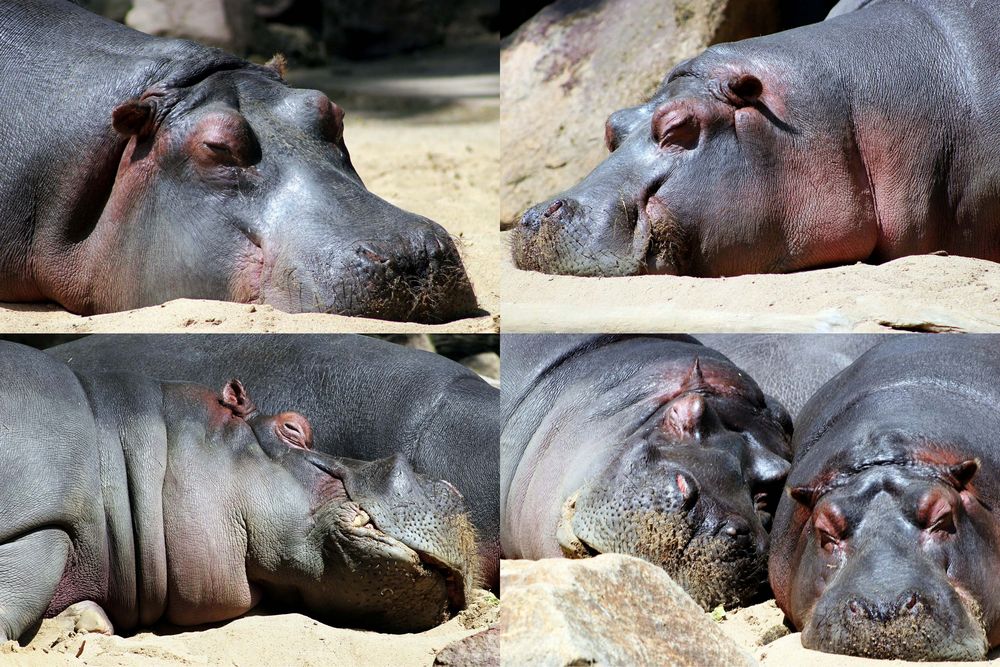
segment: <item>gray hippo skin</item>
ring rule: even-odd
[[[980,0],[857,0],[837,7],[826,21],[773,35],[715,46],[674,68],[648,103],[611,114],[605,134],[611,155],[578,185],[526,211],[512,237],[513,258],[521,269],[578,275],[615,276],[651,273],[703,276],[788,272],[860,261],[876,262],[936,251],[1000,261],[1000,86],[996,85],[1000,62],[1000,3]]]
[[[229,377],[238,377],[254,387],[254,400],[263,411],[278,411],[291,404],[311,421],[316,435],[316,448],[330,455],[370,460],[400,454],[408,458],[417,471],[452,483],[464,496],[479,536],[482,553],[482,582],[495,589],[499,578],[499,536],[498,442],[502,421],[499,412],[500,392],[463,366],[440,356],[361,336],[213,335],[144,336],[93,336],[48,350],[78,371],[124,370],[138,372],[166,380],[190,381],[220,387]]]
[[[722,353],[738,367],[749,374],[763,391],[785,407],[794,421],[803,407],[815,391],[874,345],[889,339],[886,334],[695,334],[699,342]]]
[[[792,469],[776,515],[772,535],[769,573],[776,601],[801,634],[805,647],[836,653],[922,661],[983,659],[989,647],[1000,644],[1000,602],[996,577],[1000,569],[1000,528],[995,513],[1000,497],[1000,342],[993,336],[916,336],[890,340],[875,347],[821,388],[807,404],[796,423]]]
[[[134,374],[77,374],[52,356],[16,344],[0,342],[0,370],[7,389],[0,394],[0,592],[0,641],[17,638],[41,619],[80,601],[96,602],[118,628],[128,630],[162,620],[185,626],[241,616],[262,599],[330,621],[397,631],[422,630],[440,622],[462,605],[476,559],[473,532],[459,494],[448,484],[416,475],[400,457],[370,462],[329,457],[312,451],[309,421],[294,411],[267,416],[257,410],[239,381],[229,380],[220,394],[198,385],[162,383]]]
[[[745,604],[756,595],[764,582],[769,523],[788,468],[791,423],[783,408],[765,397],[754,382],[721,355],[684,336],[502,335],[502,391],[506,423],[501,436],[501,547],[508,558],[586,557],[599,553],[623,553],[641,557],[663,567],[702,606]]]
[[[271,304],[287,312],[314,311],[390,319],[438,322],[473,314],[477,302],[455,246],[446,231],[434,222],[395,207],[367,191],[353,167],[343,137],[343,111],[319,91],[290,88],[281,78],[281,66],[259,66],[188,41],[152,37],[108,21],[65,0],[11,0],[0,5],[0,89],[5,90],[0,124],[0,301],[55,301],[74,313],[86,314],[136,308],[184,297]]]

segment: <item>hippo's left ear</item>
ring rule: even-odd
[[[763,84],[759,78],[749,73],[732,73],[721,83],[721,90],[730,103],[738,107],[752,106],[759,100],[763,92]]]
[[[152,99],[133,99],[119,105],[112,111],[112,126],[120,135],[127,138],[133,136],[142,138],[152,133],[156,114],[156,106]]]
[[[250,399],[245,389],[239,380],[233,379],[226,384],[222,391],[220,403],[225,407],[229,409],[237,416],[243,418],[247,418],[256,412],[256,408]]]
[[[800,504],[811,510],[816,503],[817,490],[815,487],[807,486],[799,486],[795,487],[787,487],[787,493],[791,498]]]

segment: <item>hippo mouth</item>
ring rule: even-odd
[[[708,611],[720,605],[729,608],[745,604],[755,599],[767,581],[766,552],[759,549],[752,536],[743,535],[733,538],[721,535],[701,534],[680,513],[663,516],[636,515],[630,519],[623,515],[612,532],[597,522],[588,521],[577,512],[579,490],[564,502],[556,533],[557,541],[564,556],[568,558],[588,558],[605,553],[619,553],[638,557],[657,565],[679,584],[700,605]]]
[[[325,460],[317,456],[307,456],[309,462],[324,474],[320,505],[334,500],[339,503],[338,522],[342,532],[370,546],[371,550],[399,562],[410,564],[415,568],[432,574],[443,581],[447,597],[448,616],[452,617],[466,607],[467,593],[467,576],[461,567],[450,564],[425,550],[408,544],[386,532],[363,506],[351,497],[347,489],[341,472],[336,470]]]

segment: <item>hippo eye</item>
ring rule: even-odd
[[[237,161],[230,147],[221,143],[205,141],[203,144],[211,153],[215,159],[221,163],[233,165],[237,164]]]
[[[836,537],[824,531],[820,530],[818,531],[820,547],[826,551],[831,552],[840,544],[840,540]]]
[[[927,527],[928,532],[938,532],[955,533],[955,528],[953,514],[949,511],[940,517]]]

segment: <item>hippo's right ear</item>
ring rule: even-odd
[[[133,99],[119,105],[112,111],[112,126],[120,135],[127,138],[133,136],[142,138],[152,133],[156,114],[156,104],[150,99]]]
[[[246,418],[256,412],[256,408],[250,399],[245,389],[239,380],[233,379],[228,382],[223,389],[220,402],[223,406],[231,410],[235,416]]]
[[[721,84],[722,92],[731,103],[738,107],[752,106],[758,101],[763,92],[763,84],[759,78],[749,73],[733,73]]]

